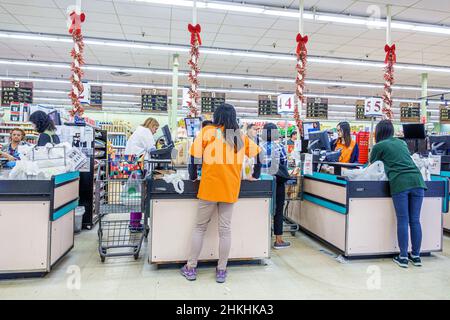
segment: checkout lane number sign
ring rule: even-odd
[[[365,99],[365,104],[364,115],[368,117],[380,117],[382,116],[382,112],[383,100],[380,98],[367,98],[369,99]]]
[[[295,100],[295,95],[293,94],[280,94],[278,97],[277,101],[278,113],[280,114],[284,114],[293,113],[294,111]]]

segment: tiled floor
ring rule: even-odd
[[[0,299],[361,299],[450,299],[450,237],[444,237],[444,252],[424,258],[424,267],[404,270],[393,264],[390,259],[380,259],[349,261],[341,260],[332,252],[299,232],[296,238],[289,239],[294,245],[289,249],[272,252],[272,257],[266,265],[248,264],[239,264],[230,266],[228,282],[221,285],[214,282],[214,266],[207,266],[200,268],[198,280],[194,282],[189,282],[180,276],[177,267],[156,269],[148,264],[145,256],[136,261],[131,258],[117,258],[101,263],[96,248],[98,234],[94,231],[85,231],[76,237],[76,247],[45,278],[0,281]],[[145,255],[146,247],[140,252]]]

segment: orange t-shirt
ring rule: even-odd
[[[357,143],[353,140],[352,139],[350,145],[348,148],[345,144],[341,143],[341,139],[338,139],[336,143],[335,151],[341,149],[341,154],[339,160],[339,162],[344,163],[349,163],[351,159],[352,154],[356,144]]]
[[[237,202],[240,190],[242,166],[244,160],[244,156],[251,157],[257,156],[260,152],[260,148],[246,136],[242,134],[243,146],[236,154],[233,147],[226,143],[222,129],[209,125],[202,129],[195,139],[190,150],[190,155],[195,158],[202,159],[202,172],[199,190],[197,197],[202,200],[214,202],[218,202],[233,203]]]

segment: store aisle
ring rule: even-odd
[[[289,239],[293,244],[291,249],[272,252],[272,258],[266,266],[240,264],[230,266],[228,283],[221,285],[214,282],[214,267],[209,266],[200,268],[198,280],[194,282],[188,282],[179,275],[177,268],[165,268],[156,270],[147,264],[146,257],[136,261],[131,258],[109,259],[105,264],[101,263],[96,249],[97,237],[96,231],[85,231],[76,237],[76,247],[52,272],[44,278],[37,279],[0,281],[0,299],[356,299],[450,299],[450,239],[447,235],[444,239],[444,252],[424,259],[424,267],[404,270],[393,264],[390,259],[361,260],[357,261],[341,261],[330,251],[302,234],[298,234],[296,238]],[[142,253],[147,251],[143,248]]]

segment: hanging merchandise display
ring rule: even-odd
[[[69,32],[72,36],[74,44],[71,54],[73,60],[71,67],[72,74],[70,78],[72,84],[72,88],[71,92],[69,96],[72,102],[72,106],[71,115],[75,117],[80,117],[84,114],[84,109],[79,99],[83,92],[84,88],[82,81],[83,72],[82,72],[81,68],[84,64],[84,60],[83,56],[84,46],[83,38],[81,30],[81,25],[85,20],[85,14],[78,9],[79,13],[77,13],[77,10],[70,11],[68,25],[69,23]]]
[[[189,74],[188,79],[191,85],[189,92],[189,97],[188,106],[190,110],[190,116],[195,117],[199,114],[198,107],[200,96],[198,89],[199,85],[198,77],[200,70],[198,63],[199,59],[199,46],[202,44],[200,35],[201,31],[201,26],[198,24],[188,24],[188,30],[191,34],[191,38],[190,42],[191,46],[190,55],[190,59],[188,62],[189,67],[190,65],[191,71]]]

